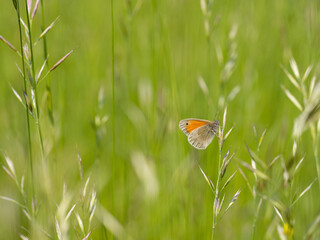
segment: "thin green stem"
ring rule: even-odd
[[[113,4],[113,0],[111,0],[111,16],[112,34],[112,121],[113,129],[112,133],[113,137],[113,158],[115,155],[115,84],[114,61],[114,17]]]
[[[222,148],[222,140],[221,143],[219,147],[219,158],[218,173],[216,185],[215,190],[216,188],[215,201],[214,199],[213,210],[213,216],[212,233],[212,239],[214,239],[214,234],[217,217],[217,213],[216,212],[219,196],[219,186],[220,180],[221,170]],[[221,135],[220,137],[222,137]]]
[[[115,164],[114,166],[115,160],[115,140],[116,142],[115,135],[115,70],[114,65],[115,67],[114,50],[114,9],[113,0],[111,0],[111,15],[112,43],[112,134],[113,138],[112,147],[112,157],[111,164],[112,178],[114,178],[115,174]],[[114,180],[111,181],[112,187],[111,198],[112,208],[113,210],[114,204],[114,193],[115,185]],[[113,236],[110,238],[113,239]]]
[[[214,225],[212,228],[212,240],[214,239],[215,227]]]
[[[31,176],[31,180],[32,196],[35,197],[34,182],[33,165],[32,152],[31,133],[30,132],[30,124],[29,107],[27,101],[26,104],[27,129],[28,141],[29,156],[30,166]],[[20,5],[18,0],[17,2],[17,9],[18,25],[19,29],[20,47],[21,55],[22,67],[24,82],[24,92],[27,93],[27,79],[26,81],[24,54],[23,48],[22,33],[20,17]]]
[[[44,148],[43,143],[42,136],[39,119],[39,109],[37,91],[37,85],[35,75],[34,59],[33,48],[33,44],[31,30],[30,18],[29,14],[27,1],[25,1],[25,4],[27,19],[29,39],[30,42],[29,42],[31,57],[31,68],[33,81],[33,85],[32,87],[34,92],[35,108],[35,120],[37,128],[40,143],[41,153],[41,154],[43,161],[45,160],[44,153]]]
[[[262,202],[263,199],[261,197],[257,206],[258,207],[253,209],[257,209],[256,210],[253,221],[252,228],[252,239],[254,240],[255,238],[255,234],[256,224],[259,212],[260,212],[260,209]],[[256,207],[256,202],[257,198],[255,196],[254,203]]]
[[[317,171],[317,175],[319,186],[319,190],[320,188],[320,165],[318,152],[319,144],[319,133],[317,129],[316,138],[315,144],[313,144],[314,152],[315,162]]]
[[[54,122],[52,97],[51,84],[51,76],[52,75],[48,74],[48,78],[46,82],[46,89],[47,105],[47,109],[51,125],[50,127],[51,133],[52,145],[53,143],[52,149],[53,159],[55,159],[56,147],[55,137],[54,130]],[[48,50],[46,34],[45,34],[42,39],[43,39],[43,49],[44,59],[46,67],[47,73],[49,73],[49,67]],[[44,5],[43,0],[40,0],[41,6],[41,12],[42,18],[41,29],[42,33],[45,29],[45,22]]]
[[[51,81],[50,75],[49,73],[48,78],[46,84],[47,100],[47,104],[48,112],[52,127],[54,126],[53,108],[52,103]],[[43,48],[44,60],[46,60],[46,67],[48,73],[49,71],[49,63],[48,54],[47,39],[45,34],[42,39],[43,39]],[[43,0],[40,1],[41,5],[41,10],[42,18],[41,29],[42,33],[45,29],[45,24],[44,5]],[[53,136],[53,132],[52,130],[52,134]]]

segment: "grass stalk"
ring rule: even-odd
[[[30,124],[29,107],[27,101],[26,103],[26,112],[27,128],[28,142],[29,160],[30,164],[31,180],[32,197],[36,196],[35,195],[34,180],[33,167],[32,148],[31,136],[30,129]],[[22,31],[20,17],[20,4],[18,0],[17,2],[17,13],[19,32],[20,49],[21,53],[22,68],[24,81],[24,92],[27,93],[27,85],[26,74],[24,57],[23,44],[22,35]]]
[[[262,202],[262,198],[260,198],[259,202],[256,208],[255,208],[256,210],[253,221],[252,228],[252,238],[253,240],[255,239],[255,235],[256,231],[255,233],[257,219],[260,211],[260,209]],[[254,201],[254,205],[256,206],[256,202],[257,198],[255,197]]]
[[[37,92],[37,85],[35,75],[34,59],[33,48],[32,33],[31,29],[30,18],[29,14],[27,1],[25,0],[25,6],[26,10],[27,22],[29,38],[29,42],[31,58],[31,69],[33,81],[33,85],[32,87],[34,92],[35,104],[35,121],[38,133],[40,145],[41,155],[44,162],[45,163],[44,149],[42,135],[40,126],[39,115],[38,95]]]
[[[47,78],[46,85],[47,106],[48,113],[51,125],[51,134],[53,146],[53,153],[55,156],[55,145],[54,126],[53,106],[51,86],[51,75],[49,74]],[[49,72],[49,65],[48,52],[48,48],[46,34],[45,34],[42,39],[43,39],[43,51],[46,68],[47,72]],[[44,5],[43,0],[40,0],[41,8],[42,21],[41,26],[41,31],[43,32],[45,29],[45,22]]]
[[[317,174],[319,188],[320,190],[320,165],[318,152],[319,142],[319,132],[317,129],[316,133],[316,137],[314,145],[313,143],[313,147],[315,162],[316,166]]]
[[[115,82],[114,63],[114,13],[113,0],[111,0],[111,20],[112,38],[112,130],[113,142],[112,146],[113,158],[115,155]]]
[[[212,240],[214,239],[215,225],[216,225],[217,217],[217,212],[216,214],[218,200],[219,196],[219,187],[221,171],[221,167],[222,151],[222,141],[220,145],[219,143],[219,159],[218,172],[216,185],[215,190],[216,190],[214,203],[213,206],[213,216],[212,233]]]
[[[115,147],[116,143],[115,132],[115,68],[114,49],[114,4],[113,0],[111,0],[111,21],[112,39],[111,43],[112,51],[112,140],[113,138],[112,145],[112,152],[111,169],[111,173],[112,179],[114,178],[115,174]],[[111,209],[115,208],[114,207],[114,196],[115,184],[113,180],[111,182],[112,186],[111,195]],[[113,235],[111,235],[111,239],[113,239]]]

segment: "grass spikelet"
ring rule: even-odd
[[[235,175],[237,171],[237,169],[228,179],[223,186],[222,185],[221,191],[223,191],[233,178]]]
[[[39,39],[39,40],[45,36],[54,26],[56,24],[60,17],[58,16],[44,31],[40,34]]]
[[[18,52],[18,50],[8,41],[2,36],[0,34],[0,40],[2,40],[7,46],[13,50],[13,51]]]
[[[22,100],[22,99],[15,89],[11,86],[10,86],[14,94],[20,103],[22,103],[23,106],[25,107],[25,106]]]
[[[302,107],[298,100],[297,100],[289,90],[282,86],[282,88],[289,100],[301,111],[302,111]]]
[[[224,175],[227,169],[227,168],[235,154],[234,152],[228,159],[229,152],[230,151],[228,151],[223,160],[223,163],[222,164],[220,177],[223,178]]]
[[[235,202],[238,198],[241,192],[240,188],[234,195],[231,200],[226,210],[227,211]]]
[[[83,179],[83,164],[81,156],[78,150],[77,155],[79,167],[80,179]],[[88,177],[88,179],[87,182],[89,179]]]
[[[234,87],[228,95],[227,98],[227,102],[230,102],[235,99],[235,98],[239,93],[241,89],[241,87],[237,85],[237,86]]]
[[[74,204],[71,208],[67,214],[65,218],[65,222],[66,220],[67,222],[70,217],[73,211],[76,206],[76,204]]]
[[[54,66],[50,68],[49,72],[51,72],[56,69],[59,65],[63,63],[72,52],[73,54],[73,50],[72,50],[69,52],[64,56],[56,63],[53,65]]]
[[[76,214],[76,218],[78,222],[78,224],[83,234],[85,235],[85,232],[82,220],[79,215],[80,214]]]
[[[257,175],[259,177],[265,180],[269,180],[269,178],[266,174],[262,172],[257,169],[254,169],[251,165],[246,162],[242,161],[240,161],[240,164],[249,170],[253,173]]]
[[[21,0],[9,0],[0,3],[0,107],[0,173],[0,231],[5,239],[84,239],[209,239],[211,234],[212,239],[318,239],[320,235],[319,204],[320,188],[320,67],[317,29],[320,25],[319,1],[301,1],[294,5],[287,1],[271,0],[268,4],[247,2],[203,0],[194,1],[140,0],[81,2],[70,7],[69,1]],[[189,121],[185,137],[177,125],[180,119],[195,118],[219,121],[218,131],[208,122]],[[186,145],[191,138],[211,142],[208,147],[201,151]],[[10,156],[9,162],[3,153]]]
[[[215,193],[215,188],[210,178],[208,177],[207,176],[200,166],[199,167],[199,168],[206,181],[213,193]]]
[[[309,65],[305,72],[302,79],[302,82],[305,82],[307,78],[308,78],[311,71],[313,67],[311,64],[310,67]]]
[[[46,66],[47,62],[48,59],[46,59],[40,69],[37,75],[36,76],[36,82],[38,82],[40,78],[45,66]]]
[[[91,234],[91,230],[90,232],[81,240],[85,240],[89,239],[89,238]]]
[[[301,90],[301,87],[292,75],[283,67],[283,70],[290,81],[298,90]]]
[[[90,177],[88,177],[84,186],[82,193],[82,197],[85,198],[87,192],[88,184],[89,186]]]
[[[245,143],[247,150],[252,160],[253,160],[259,164],[263,169],[267,169],[267,166],[265,162],[260,159],[258,155],[251,150],[246,143]],[[259,144],[258,147],[260,148]]]
[[[37,12],[39,6],[40,0],[37,0],[33,9],[31,16],[31,20],[33,20]]]
[[[62,235],[59,223],[56,217],[55,216],[55,221],[56,225],[55,223],[57,238],[60,240],[62,240]]]
[[[266,135],[267,128],[265,128],[261,135],[261,137],[260,137],[257,149],[257,153],[258,151],[259,153],[260,147],[264,139],[265,133]]]
[[[20,207],[24,209],[27,208],[21,203],[20,203],[14,199],[9,197],[3,196],[0,195],[0,199],[13,203]]]
[[[274,206],[274,209],[276,213],[284,225],[284,223],[285,223],[283,218],[279,210]]]
[[[9,169],[8,169],[4,166],[2,166],[3,168],[12,179],[19,185],[18,183],[16,174],[13,162],[12,161],[9,157],[5,155],[4,157],[5,157],[6,162]]]
[[[270,163],[267,168],[269,169],[275,164],[278,159],[280,159],[281,155],[279,155],[275,157]]]
[[[317,179],[316,177],[311,183],[311,184],[306,187],[294,201],[291,205],[292,207],[306,192],[310,190],[312,186]]]
[[[223,140],[225,141],[230,134],[233,129],[233,127],[230,128],[230,129],[225,135]]]

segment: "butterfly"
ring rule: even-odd
[[[212,141],[215,135],[218,131],[220,122],[218,120],[212,121],[197,119],[189,118],[191,119],[185,119],[180,121],[179,123],[179,127],[188,137],[188,142],[194,147],[198,149],[206,149],[208,146]]]

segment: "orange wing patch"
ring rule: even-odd
[[[208,122],[197,120],[190,120],[186,122],[186,129],[188,133],[190,133],[196,129],[208,123]]]

